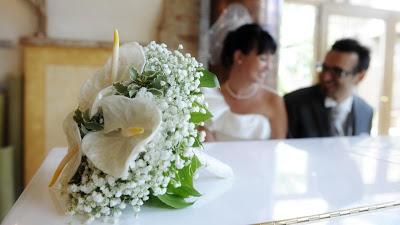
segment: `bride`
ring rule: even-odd
[[[269,33],[256,24],[246,24],[233,31],[229,32],[226,37],[223,45],[220,59],[223,66],[228,72],[227,77],[223,82],[220,90],[212,90],[205,93],[205,97],[213,116],[210,122],[205,124],[206,136],[207,141],[251,140],[260,140],[285,138],[287,134],[287,123],[286,112],[283,100],[277,93],[266,86],[264,81],[270,70],[273,55],[276,51],[277,45]]]

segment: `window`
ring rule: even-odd
[[[392,103],[390,117],[391,117],[391,121],[389,130],[389,134],[393,136],[400,136],[400,82],[400,66],[396,63],[394,63],[394,73],[393,82]],[[395,51],[394,62],[400,62],[400,22],[398,22],[396,26],[396,42]]]
[[[393,10],[400,11],[400,3],[399,1],[389,0],[349,0],[349,2],[350,4],[359,5],[365,6],[373,8],[389,10]]]
[[[314,55],[315,49],[314,44],[316,13],[316,7],[312,5],[299,4],[293,3],[284,3],[283,5],[280,36],[279,57],[279,67],[278,72],[279,76],[278,83],[278,91],[283,94],[290,92],[299,88],[308,86],[312,83],[314,75],[315,56]]]
[[[285,0],[282,10],[280,37],[278,80],[278,90],[282,95],[294,90],[311,85],[315,78],[315,63],[321,61],[332,44],[339,39],[349,37],[355,38],[371,49],[371,60],[370,67],[366,76],[355,91],[374,108],[372,135],[400,135],[400,77],[400,68],[397,64],[400,60],[400,1],[386,0]]]

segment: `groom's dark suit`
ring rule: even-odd
[[[289,126],[288,133],[288,137],[293,138],[320,137],[326,137],[333,136],[330,119],[330,109],[324,106],[325,97],[323,94],[319,85],[316,85],[311,87],[301,89],[285,95],[284,98],[288,116],[288,122]],[[373,111],[371,107],[366,102],[356,95],[353,95],[353,103],[347,126],[348,126],[349,133],[346,134],[351,136],[370,133],[372,121]]]

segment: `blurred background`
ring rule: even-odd
[[[64,147],[66,143],[61,125],[65,116],[76,108],[80,85],[97,69],[104,64],[111,52],[113,29],[118,28],[122,42],[137,41],[144,45],[153,40],[166,43],[173,50],[181,43],[185,51],[195,56],[204,64],[208,66],[209,46],[207,33],[210,27],[229,4],[240,3],[246,7],[254,20],[267,29],[279,41],[279,51],[276,58],[273,73],[268,78],[267,83],[282,95],[299,88],[308,86],[315,82],[315,65],[322,60],[327,50],[334,41],[343,37],[354,37],[372,49],[372,62],[365,81],[364,80],[356,91],[374,107],[373,135],[383,135],[400,136],[400,69],[398,65],[400,61],[400,2],[391,0],[145,0],[67,0],[0,0],[0,189],[0,221],[41,164],[48,151],[55,147]]]

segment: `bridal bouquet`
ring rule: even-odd
[[[98,218],[117,218],[127,206],[131,206],[134,213],[138,213],[145,202],[153,202],[174,208],[183,208],[193,204],[193,197],[202,196],[193,186],[193,180],[197,170],[203,163],[220,177],[230,176],[232,172],[229,167],[201,152],[205,134],[197,130],[198,126],[211,117],[201,91],[203,87],[218,87],[218,82],[214,74],[207,71],[191,55],[180,53],[181,47],[174,51],[168,50],[166,45],[153,42],[144,47],[135,42],[124,44],[119,48],[118,33],[115,33],[113,55],[102,69],[96,73],[82,86],[78,109],[67,116],[63,125],[68,141],[68,152],[58,167],[49,186],[54,198],[61,209],[71,214],[84,214],[91,220]]]

